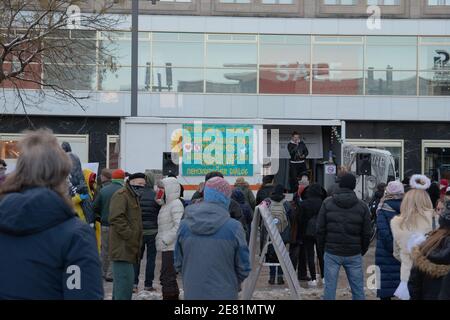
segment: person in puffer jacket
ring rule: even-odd
[[[394,295],[394,293],[400,283],[400,263],[393,255],[393,236],[390,224],[392,218],[399,215],[402,199],[404,195],[404,187],[402,183],[398,181],[393,181],[388,184],[386,188],[386,193],[384,197],[381,201],[379,210],[377,212],[377,241],[375,255],[375,263],[380,271],[380,285],[377,291],[377,296],[382,300],[390,300]]]
[[[71,169],[71,161],[60,147],[56,138],[50,131],[42,129],[28,134],[19,142],[20,154],[15,171],[6,179],[0,191],[0,300],[8,299],[19,300],[103,300],[103,288],[100,259],[96,246],[94,232],[88,225],[77,218],[67,193],[66,179]]]
[[[249,258],[249,251],[245,239],[244,230],[239,222],[231,218],[228,212],[230,202],[231,188],[224,178],[214,177],[205,184],[204,201],[193,204],[187,207],[185,217],[181,223],[178,233],[175,251],[175,267],[182,275],[185,300],[237,300],[240,285],[247,277],[251,270]]]
[[[408,286],[411,297],[411,300],[439,300],[445,277],[449,274],[450,270],[450,205],[447,203],[447,210],[441,216],[439,220],[440,228],[432,233],[424,243],[414,248],[412,253],[413,259],[413,267],[411,270]]]
[[[141,260],[135,267],[134,289],[137,291],[139,282],[140,269],[140,265],[144,255],[145,250],[146,252],[145,284],[144,291],[154,291],[153,285],[156,254],[156,237],[158,230],[158,216],[160,207],[156,201],[156,194],[154,190],[154,185],[155,179],[153,174],[150,170],[145,172],[146,180],[146,185],[143,191],[140,199],[140,203],[142,215],[143,233],[143,237],[140,260]]]
[[[171,177],[161,180],[162,187],[157,191],[157,203],[162,205],[158,215],[158,232],[156,238],[156,249],[162,253],[162,260],[160,276],[160,280],[162,288],[163,300],[178,300],[179,296],[179,290],[176,277],[176,272],[173,263],[175,245],[177,234],[181,219],[184,213],[184,207],[180,199],[180,185],[176,178]]]
[[[363,262],[362,256],[368,251],[372,232],[369,209],[366,203],[358,199],[354,191],[356,184],[356,178],[351,174],[345,174],[340,181],[340,189],[335,192],[332,197],[327,198],[323,203],[318,216],[317,227],[317,242],[321,252],[324,252],[324,271],[325,281],[324,300],[335,300],[340,267],[343,266],[346,272],[352,292],[352,298],[355,300],[365,300]]]

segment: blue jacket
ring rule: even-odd
[[[0,203],[0,299],[51,300],[80,300],[103,299],[103,289],[100,262],[94,232],[89,226],[78,219],[70,206],[59,196],[54,192],[46,188],[32,188],[20,193],[12,193],[5,196]]]
[[[242,224],[231,218],[227,210],[217,204],[205,201],[193,204],[186,208],[185,216],[180,225],[178,232],[175,250],[175,267],[182,275],[186,300],[237,300],[240,285],[251,271],[249,259],[249,253]]]
[[[392,297],[400,282],[400,263],[393,255],[393,237],[390,222],[392,218],[400,213],[401,200],[387,200],[377,214],[377,242],[375,256],[375,263],[380,269],[380,281],[381,279],[380,287],[377,291],[377,296],[381,298],[388,297]]]

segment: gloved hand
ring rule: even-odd
[[[80,199],[83,200],[88,200],[89,199],[89,195],[87,194],[80,194]]]

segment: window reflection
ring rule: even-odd
[[[312,91],[313,94],[329,94],[352,95],[361,95],[363,92],[363,71],[352,71],[330,70],[313,70],[313,74]]]
[[[261,35],[260,40],[259,59],[260,67],[269,68],[296,68],[300,65],[305,64],[310,64],[310,37],[306,36]]]
[[[207,67],[216,67],[221,68],[225,67],[236,68],[250,67],[255,68],[257,64],[257,47],[256,43],[249,44],[245,43],[207,43]]]
[[[315,44],[313,51],[313,67],[318,68],[343,69],[352,70],[363,69],[363,45],[321,45]]]
[[[170,63],[174,66],[179,66],[202,67],[204,63],[204,45],[203,40],[204,36],[201,34],[188,34],[166,33],[158,33],[154,35],[153,50],[153,64],[156,66],[164,66],[168,63]]]
[[[414,37],[381,37],[376,36],[367,38],[366,68],[383,69],[393,68],[395,70],[415,70],[416,68],[417,55],[416,51],[417,39]]]
[[[310,71],[309,67],[303,66],[296,69],[260,69],[259,74],[259,89],[260,93],[285,94],[308,94],[310,91],[310,80],[309,82]]]
[[[450,70],[446,71],[424,72],[420,72],[419,77],[419,89],[420,95],[435,96],[450,96]]]
[[[367,71],[366,76],[366,93],[369,95],[416,95],[417,85],[416,72],[398,71],[392,71],[392,69],[389,69],[385,71],[375,71],[371,70]]]
[[[257,74],[256,70],[236,69],[208,69],[206,72],[206,92],[211,93],[256,93],[257,83]]]
[[[183,68],[173,68],[169,66],[163,68],[153,68],[152,77],[152,91],[157,92],[203,92],[204,82],[203,69]]]

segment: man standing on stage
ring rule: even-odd
[[[297,132],[293,132],[291,140],[288,145],[288,150],[290,155],[289,174],[289,181],[291,192],[293,193],[297,192],[298,185],[298,181],[303,174],[307,175],[307,169],[305,160],[309,153],[307,148],[304,142],[300,138],[300,134]]]

